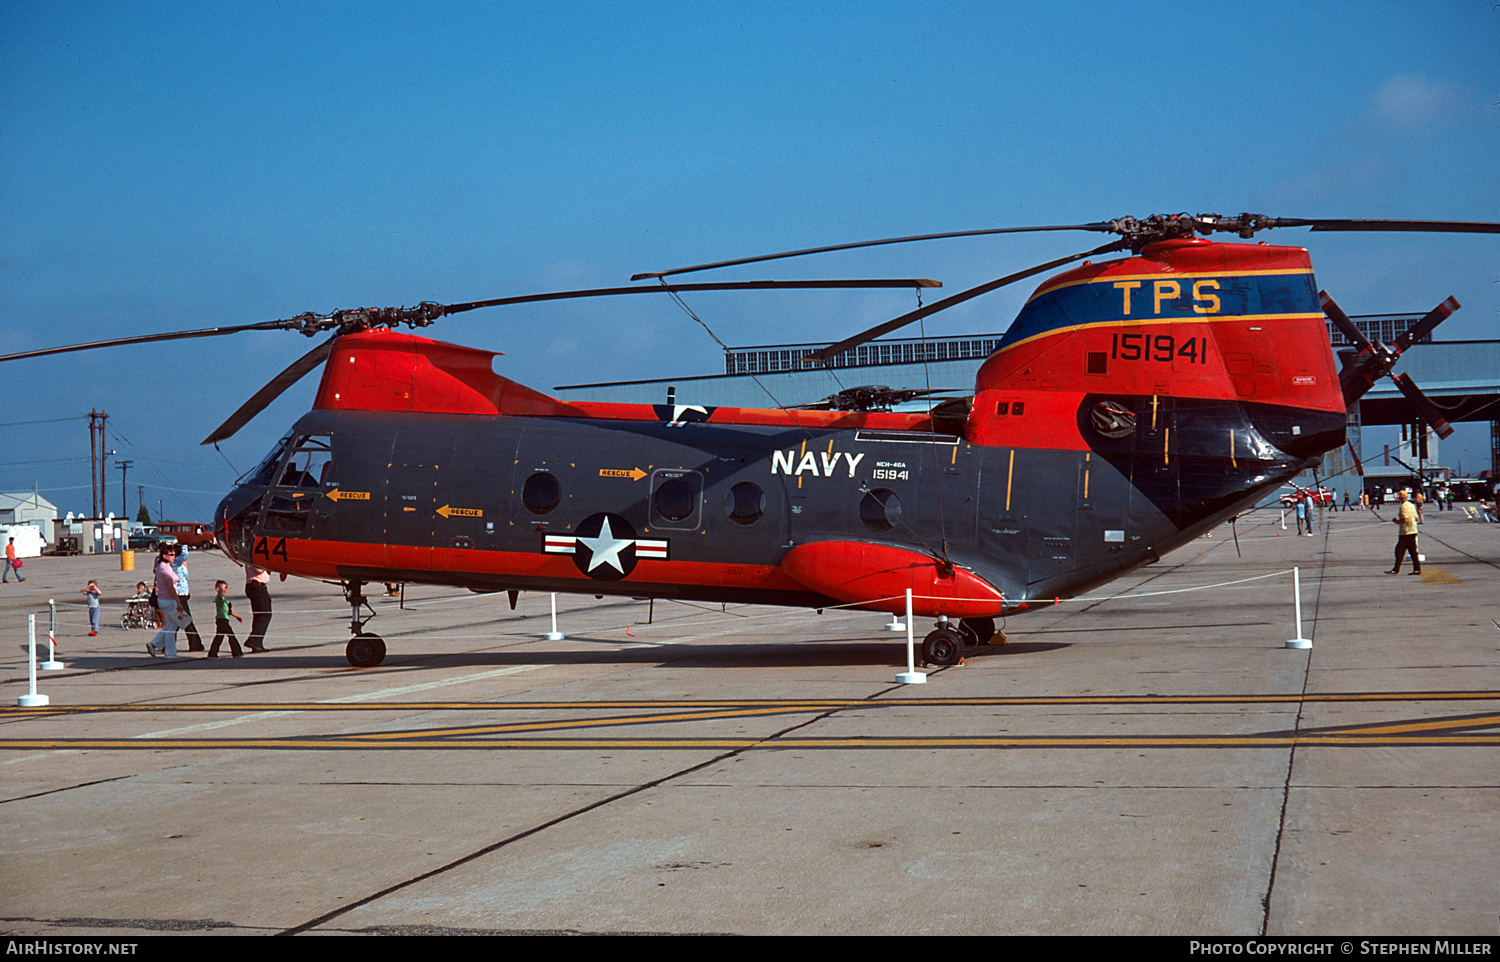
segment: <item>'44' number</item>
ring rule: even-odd
[[[274,555],[280,557],[283,561],[287,560],[286,538],[280,538],[273,544],[268,544],[267,537],[260,537],[253,546],[253,554],[268,558]]]

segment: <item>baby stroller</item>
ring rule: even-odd
[[[126,609],[121,616],[120,623],[121,627],[127,629],[150,629],[154,630],[158,628],[154,609],[150,606],[149,599],[133,599],[126,600]]]

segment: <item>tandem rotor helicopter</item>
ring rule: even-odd
[[[1219,231],[1250,239],[1265,229],[1500,233],[1496,223],[1313,219],[1177,214],[1082,224],[964,231],[858,242],[638,274],[641,285],[401,308],[347,310],[251,324],[116,339],[4,356],[1,361],[110,346],[276,329],[332,335],[280,373],[203,442],[228,438],[306,373],[324,367],[313,406],[223,500],[214,518],[219,544],[236,561],[341,585],[352,610],[347,658],[357,668],[381,663],[385,642],[366,630],[364,585],[400,581],[515,593],[528,590],[901,612],[910,588],[916,615],[938,619],[921,647],[927,663],[950,666],[995,634],[995,619],[1075,596],[1149,563],[1251,505],[1345,443],[1346,408],[1389,374],[1418,413],[1441,433],[1453,430],[1415,384],[1391,372],[1400,355],[1459,307],[1450,297],[1391,344],[1371,343],[1316,284],[1305,248],[1210,240]],[[717,290],[940,286],[922,279],[681,284],[670,278],[702,270],[885,244],[1031,231],[1094,231],[1117,239],[954,294],[807,356],[813,363],[972,298],[1079,260],[1084,263],[1042,281],[980,369],[972,393],[911,414],[894,411],[892,392],[855,388],[814,411],[562,401],[493,373],[493,353],[404,333],[460,311],[551,299]],[[1334,360],[1324,314],[1357,346]]]

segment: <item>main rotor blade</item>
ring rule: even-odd
[[[45,349],[0,356],[0,362],[116,346],[232,334],[244,331],[284,329],[287,323],[279,320],[231,327],[222,327],[120,338]]]
[[[1435,327],[1461,307],[1453,295],[1448,298],[1396,338],[1393,345],[1398,352],[1405,352],[1410,346],[1429,334]]]
[[[323,342],[290,365],[257,392],[200,444],[207,445],[230,437],[294,384],[324,361],[329,355],[336,336]]]
[[[653,278],[660,278],[685,273],[820,253],[939,239],[1010,233],[1083,230],[1108,231],[1113,229],[1110,223],[1042,226],[986,229],[918,235],[864,241],[756,256],[703,264],[657,272],[649,272],[632,275],[631,281]]]
[[[1438,434],[1439,438],[1445,439],[1454,433],[1454,429],[1443,414],[1405,373],[1390,375],[1398,388],[1416,410],[1421,419],[1427,423]]]
[[[935,313],[1007,285],[1086,257],[1122,250],[1129,246],[1127,241],[1116,241],[1085,252],[1070,255],[1006,276],[935,302],[805,356],[800,360],[822,362],[869,341]]]
[[[551,300],[649,293],[751,290],[902,288],[908,287],[931,288],[942,287],[941,282],[929,279],[913,278],[896,279],[878,278],[871,279],[755,281],[741,282],[625,287],[577,290],[534,294],[447,305],[444,313],[450,314],[481,308]]]
[[[1404,232],[1500,233],[1500,223],[1490,222],[1471,222],[1407,220],[1308,219],[1278,218],[1269,226],[1282,227],[1307,226],[1313,231],[1339,231],[1370,232],[1379,231]]]

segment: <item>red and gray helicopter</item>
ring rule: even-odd
[[[221,502],[214,521],[220,545],[236,561],[341,585],[353,610],[347,658],[357,668],[380,664],[386,644],[367,629],[365,584],[410,582],[509,592],[541,591],[902,612],[910,588],[915,614],[938,620],[922,644],[925,662],[950,666],[995,634],[995,620],[1077,595],[1151,562],[1260,500],[1345,442],[1346,410],[1458,305],[1451,297],[1390,345],[1369,342],[1316,284],[1305,248],[1209,240],[1218,231],[1249,239],[1261,230],[1500,232],[1494,223],[1309,219],[1182,214],[1072,225],[966,231],[843,244],[636,275],[637,286],[402,308],[348,310],[246,325],[125,338],[13,355],[4,360],[114,345],[272,329],[333,335],[278,375],[203,442],[226,439],[307,372],[324,367],[313,406]],[[1103,232],[1118,238],[950,296],[808,356],[810,364],[992,290],[1083,260],[1040,284],[978,372],[973,392],[911,413],[891,409],[914,393],[855,388],[812,408],[749,409],[560,400],[494,373],[493,353],[401,332],[462,311],[556,298],[712,290],[939,285],[918,279],[680,284],[671,278],[695,271],[868,246],[988,234],[1066,230]],[[1437,408],[1404,375],[1394,378],[1420,417],[1451,433]],[[1357,346],[1335,361],[1324,314]]]

